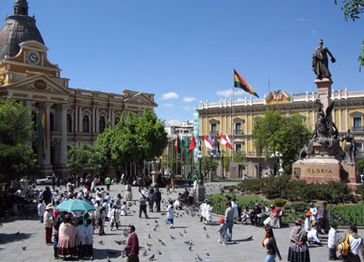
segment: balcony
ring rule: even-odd
[[[234,135],[242,135],[243,134],[243,130],[241,129],[237,129],[235,130],[234,131]]]
[[[363,132],[364,131],[364,127],[362,126],[354,126],[353,128],[352,126],[352,131],[355,132]]]

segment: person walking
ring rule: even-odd
[[[310,255],[309,250],[307,244],[307,233],[303,226],[302,225],[302,219],[298,218],[295,222],[295,225],[291,232],[290,237],[290,246],[288,252],[288,257],[287,261],[292,262],[310,262]]]
[[[156,188],[155,195],[155,200],[156,208],[157,212],[160,212],[161,200],[161,191],[160,193],[159,188]]]
[[[167,224],[169,224],[170,228],[173,228],[174,226],[174,220],[175,210],[172,199],[169,203],[169,205],[167,209]]]
[[[230,201],[226,203],[225,217],[225,221],[227,229],[227,241],[232,241],[232,231],[234,223],[234,210],[231,206],[231,202]]]
[[[149,208],[149,212],[153,212],[154,205],[155,199],[155,193],[153,188],[152,187],[149,191],[148,196],[148,202]]]
[[[43,215],[43,220],[45,228],[45,238],[46,244],[51,245],[52,243],[51,239],[52,237],[53,216],[53,211],[52,213],[53,207],[50,203],[46,206],[46,210]]]
[[[282,260],[282,258],[277,245],[276,240],[273,233],[273,229],[269,226],[265,226],[265,236],[262,242],[262,246],[264,247],[267,254],[266,258],[265,258],[264,262],[275,262],[275,259],[278,255],[279,260]]]
[[[139,187],[139,194],[140,192],[139,201],[139,218],[141,218],[142,212],[145,214],[145,218],[148,218],[147,211],[147,205],[146,200],[147,202],[147,198],[143,193],[142,191]]]
[[[110,176],[107,176],[104,181],[105,184],[107,188],[107,191],[110,191],[110,187],[112,183],[112,180]]]
[[[321,207],[319,209],[317,214],[318,224],[318,232],[321,233],[328,233],[327,229],[328,221],[328,213],[326,208],[327,206],[327,202],[323,202]]]
[[[127,262],[139,262],[139,240],[137,235],[135,232],[135,226],[133,225],[129,225],[128,228],[129,237],[127,243],[127,244],[124,249],[124,251],[127,257]]]
[[[131,201],[133,197],[132,192],[132,188],[130,184],[127,184],[125,187],[125,201]]]
[[[40,200],[37,207],[39,220],[40,220],[40,223],[43,223],[43,218],[46,207],[43,201],[44,200]]]

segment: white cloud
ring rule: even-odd
[[[174,107],[175,105],[171,103],[166,103],[161,105],[164,107]]]
[[[176,119],[173,119],[169,120],[165,123],[168,125],[178,125],[182,122],[181,121]]]
[[[183,109],[189,111],[195,109],[191,106],[186,106],[182,107],[185,108]]]
[[[194,97],[184,97],[183,100],[183,102],[189,103],[194,101],[197,99]]]
[[[233,94],[233,89],[228,89],[224,90],[220,90],[216,92],[217,96],[222,97],[226,97],[224,98],[231,97]],[[241,89],[239,89],[235,88],[234,91],[234,96],[241,96],[246,95],[248,94]]]
[[[177,99],[179,97],[177,93],[173,92],[168,92],[163,94],[162,95],[162,100]]]

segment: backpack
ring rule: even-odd
[[[345,239],[341,242],[339,244],[337,248],[339,253],[343,257],[347,257],[349,254],[350,249],[349,240],[349,234],[346,234]]]

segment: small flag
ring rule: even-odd
[[[243,89],[246,92],[255,96],[259,98],[259,97],[252,87],[248,84],[246,80],[234,69],[234,87]]]
[[[195,136],[194,138],[193,134],[190,141],[189,150],[190,152],[194,150],[196,146]]]
[[[215,145],[217,146],[217,150],[220,154],[220,142],[217,136],[215,135],[217,134],[214,134],[213,138],[215,141]]]
[[[205,135],[204,137],[204,141],[205,145],[208,149],[213,150],[215,146],[213,142],[211,141],[209,136]]]
[[[221,134],[221,144],[225,145],[227,148],[232,149],[231,143],[229,138],[227,134],[225,136],[222,132]]]

